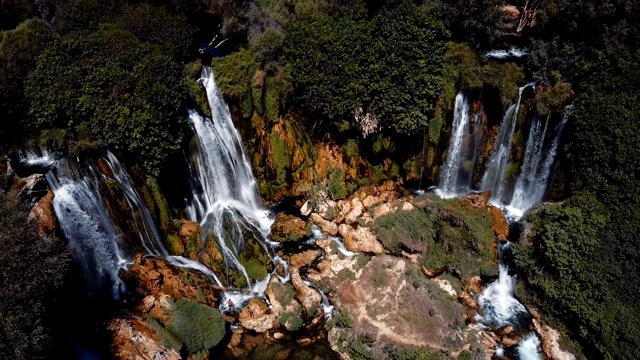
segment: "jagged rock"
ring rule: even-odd
[[[19,185],[20,187],[17,191],[18,197],[23,201],[31,206],[32,206],[41,199],[48,193],[48,185],[44,175],[40,174],[34,174],[24,178],[18,180],[16,185]]]
[[[384,249],[383,247],[368,227],[363,227],[359,225],[356,230],[345,224],[341,224],[338,229],[339,233],[344,240],[345,246],[349,251],[356,252],[365,252],[377,254],[384,254]]]
[[[488,206],[488,210],[493,218],[493,222],[492,229],[497,239],[502,242],[507,242],[509,235],[509,226],[502,212],[499,208],[492,206]]]
[[[465,291],[461,291],[459,295],[458,296],[459,301],[467,308],[472,310],[476,312],[480,311],[479,310],[478,302],[468,293]]]
[[[335,219],[338,214],[338,210],[336,202],[328,198],[323,201],[319,203],[317,213],[325,219],[331,221]]]
[[[383,203],[376,207],[374,211],[373,219],[374,221],[378,218],[385,215],[395,211],[396,209],[394,206],[389,203]]]
[[[251,298],[248,303],[243,309],[239,315],[239,320],[242,326],[247,329],[262,333],[266,332],[274,327],[277,323],[276,317],[270,312],[268,305],[258,298]]]
[[[47,234],[51,234],[55,232],[56,226],[56,219],[55,217],[52,203],[54,195],[52,191],[48,190],[46,195],[35,204],[31,209],[29,217],[36,220],[38,227],[38,232],[40,236]]]
[[[157,299],[162,292],[175,299],[184,298],[195,300],[202,302],[205,300],[209,304],[215,304],[218,297],[216,292],[224,289],[212,284],[208,278],[198,271],[190,271],[186,269],[177,267],[171,264],[163,258],[149,257],[142,258],[139,253],[128,271],[121,271],[121,276],[128,284],[131,290],[136,289],[144,293],[154,295]],[[203,294],[205,299],[201,299]]]
[[[543,325],[541,321],[541,315],[537,309],[533,307],[527,307],[527,309],[531,315],[534,329],[541,341],[541,347],[546,359],[555,360],[574,360],[576,359],[575,355],[561,349],[559,344],[560,338],[560,333],[547,325]]]
[[[402,205],[401,209],[408,212],[412,211],[416,208],[409,202],[404,202]]]
[[[305,284],[300,276],[299,272],[297,268],[292,266],[289,269],[291,276],[291,282],[297,293],[297,297],[302,304],[305,311],[310,315],[314,315],[318,309],[321,309],[322,298],[318,291],[310,287]]]
[[[284,314],[298,314],[302,308],[301,304],[294,298],[295,294],[295,290],[291,284],[282,284],[276,277],[272,276],[266,288],[265,293],[271,305],[271,310],[274,316],[278,319],[282,319]],[[292,325],[289,319],[283,324],[286,329],[291,330]]]
[[[315,259],[322,255],[322,251],[318,249],[313,249],[302,252],[294,254],[290,257],[289,261],[290,265],[299,268],[305,266],[311,265]]]
[[[489,205],[489,201],[492,195],[492,190],[488,190],[481,193],[474,194],[470,194],[464,198],[470,203],[472,207],[476,208],[480,208],[485,207]]]
[[[356,222],[358,217],[362,215],[363,211],[363,205],[359,198],[358,197],[354,197],[351,202],[351,211],[345,216],[345,220],[344,220],[346,224],[352,224]]]
[[[473,276],[469,281],[467,285],[467,290],[475,294],[480,294],[482,291],[482,287],[483,283],[481,278],[478,276]]]
[[[302,216],[309,216],[309,215],[313,210],[313,209],[309,201],[306,201],[300,209],[300,212]]]
[[[438,284],[438,285],[441,289],[451,296],[455,298],[459,295],[457,293],[449,281],[445,279],[441,279],[437,278],[433,280]]]
[[[179,353],[175,350],[165,347],[160,344],[160,340],[155,337],[155,331],[151,330],[140,318],[134,317],[130,319],[117,319],[113,320],[109,323],[108,328],[112,333],[113,337],[111,348],[111,352],[112,358],[117,359],[128,360],[132,359],[139,360],[175,360],[182,359]]]
[[[368,195],[363,201],[362,199],[362,203],[365,208],[369,208],[375,204],[381,202],[381,199],[375,196],[371,195]]]
[[[307,235],[306,222],[296,216],[280,213],[276,217],[274,222],[271,227],[271,236],[274,241],[282,242],[291,241],[298,241]]]
[[[337,204],[338,210],[338,214],[335,220],[333,221],[337,224],[342,223],[345,219],[346,215],[351,211],[351,202],[344,200],[340,200]]]
[[[211,233],[206,240],[205,247],[205,251],[200,253],[200,260],[203,264],[209,268],[217,274],[222,274],[225,268],[223,255],[215,238]]]
[[[312,213],[310,217],[311,221],[312,221],[320,228],[322,232],[332,236],[336,235],[338,231],[338,227],[336,223],[329,221],[325,220],[323,217],[316,213]]]
[[[503,5],[502,7],[502,11],[507,21],[517,21],[520,17],[520,11],[517,6],[513,5]]]

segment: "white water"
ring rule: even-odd
[[[272,250],[267,240],[273,219],[269,211],[262,206],[249,161],[244,151],[239,133],[234,126],[228,107],[217,87],[210,68],[203,68],[200,81],[205,87],[213,119],[203,117],[194,111],[189,111],[189,118],[195,133],[197,147],[193,150],[193,163],[190,168],[192,179],[192,197],[187,200],[187,212],[190,219],[200,224],[203,229],[203,241],[207,240],[207,235],[213,234],[224,257],[226,266],[237,270],[243,275],[247,284],[251,285],[251,280],[238,258],[245,245],[245,234],[250,234],[256,238],[266,253],[272,257]]]
[[[546,194],[562,132],[570,114],[571,107],[566,107],[563,119],[557,126],[555,130],[555,134],[551,142],[547,147],[546,153],[543,152],[544,146],[543,142],[547,129],[547,123],[541,133],[540,131],[540,119],[536,116],[532,125],[527,145],[524,161],[514,190],[514,194],[510,202],[506,207],[507,215],[516,220],[520,218],[526,211],[543,201]]]
[[[517,346],[516,351],[519,360],[542,360],[543,358],[541,354],[541,343],[538,337],[535,332],[531,332],[525,337],[521,340]]]
[[[499,278],[487,286],[480,295],[477,303],[485,316],[476,315],[476,320],[488,326],[492,325],[497,328],[501,328],[510,325],[517,329],[521,328],[519,319],[529,316],[526,309],[514,296],[513,288],[517,280],[508,274],[508,268],[503,262],[502,257],[502,253],[510,247],[511,243],[507,242],[505,245],[499,244],[500,261],[499,270]]]
[[[455,99],[454,116],[452,124],[452,131],[451,138],[446,159],[440,180],[440,184],[436,192],[441,198],[452,198],[466,194],[470,189],[460,189],[461,173],[464,167],[465,156],[464,151],[464,138],[470,131],[471,126],[470,111],[470,106],[464,93],[460,90]]]
[[[511,57],[514,57],[519,58],[527,55],[527,51],[515,48],[511,48],[507,50],[503,49],[500,49],[488,51],[485,55],[489,58],[499,59],[503,59]]]
[[[94,290],[108,288],[114,298],[119,299],[125,290],[124,284],[118,275],[118,271],[125,268],[132,262],[132,258],[125,253],[125,247],[108,211],[99,191],[99,179],[102,175],[90,164],[85,169],[81,169],[79,163],[64,159],[56,162],[56,175],[49,171],[46,177],[54,194],[53,206],[61,228],[69,242],[73,258],[78,265],[82,268],[85,278]]]
[[[534,86],[534,82],[518,88],[519,97],[517,103],[508,109],[500,125],[500,130],[495,142],[493,151],[487,164],[480,187],[481,191],[492,190],[492,200],[499,203],[503,197],[506,190],[506,180],[505,176],[509,163],[512,142],[521,103],[523,90],[530,86]]]

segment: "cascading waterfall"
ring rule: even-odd
[[[229,109],[215,83],[211,69],[207,67],[203,69],[200,81],[205,87],[213,119],[204,118],[195,111],[189,111],[189,118],[196,135],[195,139],[197,145],[193,150],[193,163],[191,167],[192,198],[187,199],[187,210],[189,218],[203,226],[203,242],[212,234],[223,254],[227,269],[234,269],[242,274],[247,284],[251,284],[250,277],[239,259],[248,236],[254,237],[273,261],[272,250],[267,240],[273,220],[270,212],[263,207],[260,200],[256,182],[252,174],[251,167],[243,148],[240,136],[232,121]],[[255,280],[253,292],[262,293],[262,281]]]
[[[121,236],[115,226],[99,190],[99,180],[101,176],[92,164],[87,164],[83,170],[79,163],[66,159],[56,161],[55,176],[52,171],[47,173],[46,177],[54,194],[53,207],[63,232],[68,240],[72,254],[76,263],[80,265],[87,280],[94,290],[109,288],[113,297],[119,299],[125,290],[124,284],[118,275],[118,271],[132,262],[131,258],[126,252],[126,247],[121,242]]]
[[[531,332],[521,340],[516,349],[516,353],[519,360],[542,360],[543,358],[541,354],[541,343],[538,337],[535,332]]]
[[[508,267],[504,262],[505,252],[509,250],[512,243],[508,242],[504,244],[500,244],[498,249],[500,261],[499,270],[499,278],[487,286],[480,295],[477,303],[485,316],[476,315],[476,320],[481,323],[487,325],[493,325],[498,328],[501,328],[510,325],[517,329],[521,329],[523,322],[529,320],[529,315],[526,309],[514,296],[514,286],[517,280],[508,274]]]
[[[469,132],[471,127],[470,114],[470,106],[464,93],[460,90],[455,99],[454,116],[452,126],[452,133],[448,151],[441,177],[439,186],[436,191],[438,195],[444,198],[452,198],[460,195],[464,195],[463,192],[470,189],[460,189],[462,180],[460,178],[464,169],[465,154],[464,143],[464,138]]]
[[[561,136],[565,125],[571,112],[571,105],[565,109],[562,121],[558,124],[555,130],[555,134],[551,142],[548,147],[547,153],[543,155],[543,142],[547,129],[546,123],[544,129],[540,134],[540,120],[538,116],[535,117],[530,132],[521,172],[517,180],[513,196],[509,204],[506,208],[508,216],[518,219],[528,210],[542,201],[546,193]]]
[[[491,200],[499,202],[505,196],[506,184],[505,177],[509,161],[512,143],[522,98],[523,91],[528,87],[534,85],[534,83],[530,83],[518,89],[519,96],[517,103],[509,107],[500,125],[500,130],[495,142],[494,149],[489,160],[482,179],[480,189],[483,191],[490,190],[493,192]]]

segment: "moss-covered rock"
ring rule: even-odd
[[[281,242],[298,241],[309,235],[307,229],[307,223],[301,219],[295,216],[282,213],[276,215],[275,220],[271,227],[271,238],[275,241]]]

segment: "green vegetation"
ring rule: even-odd
[[[483,269],[495,261],[492,249],[493,235],[491,230],[492,218],[484,209],[474,209],[462,200],[446,201],[432,197],[432,201],[423,208],[419,208],[411,212],[400,211],[382,216],[376,220],[374,227],[380,241],[392,254],[399,254],[403,251],[420,254],[420,262],[429,269],[446,269],[450,271],[456,270],[467,279],[475,275],[480,275]]]
[[[180,299],[172,303],[173,308],[167,312],[168,320],[164,323],[159,319],[147,318],[150,327],[156,331],[156,335],[162,340],[163,344],[171,347],[176,350],[180,351],[184,349],[191,354],[210,349],[219,343],[225,335],[225,322],[218,310],[194,301],[184,299]]]
[[[35,222],[28,218],[29,208],[14,196],[4,191],[5,177],[0,175],[0,245],[1,249],[0,258],[0,351],[12,359],[26,359],[42,357],[50,353],[56,344],[52,328],[55,324],[53,318],[57,309],[61,307],[58,291],[63,286],[63,281],[71,262],[70,252],[65,243],[56,237],[48,235],[39,236]]]

